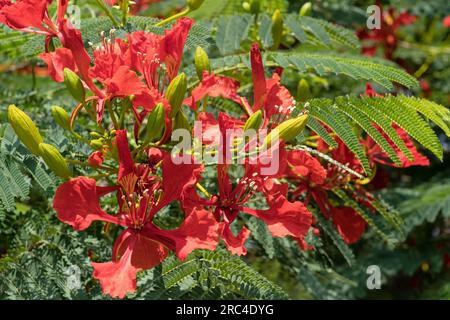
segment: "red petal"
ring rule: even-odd
[[[243,227],[237,236],[234,235],[230,229],[230,225],[224,222],[220,225],[222,230],[221,233],[223,241],[224,241],[228,251],[229,251],[233,254],[239,255],[244,255],[247,253],[247,249],[245,247],[245,243],[249,236],[250,232],[247,228]]]
[[[255,111],[261,108],[265,99],[266,91],[266,83],[264,69],[261,55],[258,44],[254,43],[251,48],[250,58],[251,58],[252,77],[254,89],[254,109]]]
[[[182,225],[178,228],[173,230],[165,230],[157,229],[152,224],[147,224],[143,231],[146,236],[150,237],[162,242],[175,251],[179,259],[183,260],[193,251],[197,249],[215,250],[218,243],[218,231],[219,225],[208,210],[193,210],[186,218]]]
[[[270,209],[264,210],[260,210],[248,208],[243,208],[243,212],[254,215],[265,222],[269,230],[274,237],[279,237],[292,236],[296,238],[304,238],[310,229],[312,222],[312,215],[304,205],[299,201],[291,202],[286,199],[287,189],[287,185],[273,185],[266,192],[266,199]]]
[[[207,95],[211,97],[222,97],[233,101],[239,104],[242,103],[237,91],[239,87],[239,83],[235,80],[231,78],[210,74],[206,71],[204,71],[202,81],[200,85],[192,91],[192,96],[185,99],[183,103],[189,106],[193,109],[196,110],[195,104]]]
[[[142,236],[138,233],[127,230],[116,240],[121,242],[118,246],[119,255],[122,255],[118,261],[114,261],[102,263],[91,263],[94,269],[93,276],[100,281],[104,293],[115,297],[124,298],[126,294],[136,291],[136,273],[141,270],[145,269],[149,269],[160,264],[167,257],[168,250],[160,244],[147,238]]]
[[[331,217],[339,233],[343,239],[346,243],[351,244],[357,242],[361,237],[365,230],[366,224],[365,220],[356,212],[351,208],[347,207],[339,208],[330,207]]]
[[[77,177],[60,185],[56,191],[53,203],[53,207],[57,213],[58,219],[70,225],[77,230],[83,230],[89,227],[92,222],[98,220],[119,224],[118,218],[113,216],[109,215],[100,208],[99,199],[100,195],[97,189],[95,180],[87,177]]]
[[[377,126],[375,126],[378,131],[383,135],[395,151],[400,159],[401,163],[400,167],[406,168],[412,166],[428,166],[430,163],[428,158],[419,153],[419,152],[414,145],[414,143],[409,136],[406,131],[399,127],[397,124],[393,123],[392,126],[397,132],[401,139],[404,141],[405,145],[410,151],[413,156],[413,160],[411,162],[406,156],[386,134]],[[369,136],[364,142],[368,148],[368,153],[370,160],[383,164],[395,167],[398,167],[392,161],[386,153],[382,150],[380,146],[375,143]]]
[[[287,176],[293,178],[301,178],[310,185],[322,185],[326,178],[327,172],[322,166],[318,160],[305,151],[297,150],[288,152],[287,157],[288,164],[286,172]]]
[[[54,52],[48,53],[43,53],[39,56],[48,66],[48,72],[51,77],[57,82],[64,82],[64,74],[63,74],[65,67],[75,72],[78,71],[76,66],[74,60],[72,53],[69,49],[65,48],[57,48]]]
[[[128,96],[142,93],[146,87],[139,77],[134,71],[130,70],[128,66],[120,66],[114,74],[112,78],[105,81],[107,91],[110,95],[115,96]]]
[[[64,16],[66,12],[68,6],[69,0],[57,0],[57,9],[58,23],[64,19]]]
[[[103,154],[101,151],[95,151],[90,155],[88,159],[88,163],[93,167],[100,167],[104,161]]]
[[[270,118],[274,114],[278,113],[285,114],[290,114],[287,107],[292,107],[294,104],[294,99],[291,95],[287,88],[286,88],[280,84],[280,77],[278,74],[274,73],[272,77],[266,81],[266,86],[267,94],[264,102],[264,106],[266,113],[266,117]],[[278,109],[274,108],[278,105]]]
[[[114,43],[107,44],[107,50],[103,47],[93,51],[94,59],[94,66],[90,68],[89,73],[91,77],[103,82],[107,80],[112,78],[121,66],[128,65],[128,61],[126,53],[129,49],[129,45],[119,38],[120,39],[115,39]]]
[[[127,134],[126,130],[118,130],[116,133],[116,140],[119,157],[119,168],[118,179],[119,181],[125,176],[131,173],[135,172],[135,165],[129,148]]]
[[[161,47],[161,56],[164,61],[166,67],[166,71],[168,72],[169,79],[173,79],[177,75],[183,53],[183,51],[187,36],[194,20],[184,17],[176,21],[171,30],[165,30],[165,34],[162,40]]]
[[[82,78],[90,89],[98,96],[101,98],[104,98],[104,94],[95,86],[90,77],[89,72],[90,65],[91,59],[88,53],[84,47],[81,32],[70,24],[70,22],[66,20],[63,20],[59,23],[60,39],[64,47],[72,51],[72,54],[76,65]]]
[[[450,28],[450,15],[448,16],[447,16],[444,18],[442,24],[443,22],[443,24],[446,28]]]
[[[162,186],[163,192],[163,196],[157,207],[155,210],[157,211],[171,202],[180,199],[183,191],[184,190],[195,185],[199,179],[200,175],[203,170],[203,165],[197,164],[175,164],[172,159],[169,153],[163,160],[162,168],[163,180]]]
[[[49,5],[49,1],[45,0],[19,0],[14,3],[6,3],[6,7],[2,2],[3,7],[0,7],[0,21],[4,21],[8,26],[14,29],[22,29],[32,27],[43,30],[42,21]]]

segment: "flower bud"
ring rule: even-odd
[[[262,111],[260,110],[258,110],[249,117],[245,124],[243,130],[245,131],[244,132],[250,129],[256,130],[260,129],[261,126],[263,121],[262,116]]]
[[[297,89],[297,94],[296,99],[299,101],[304,102],[311,98],[311,93],[309,85],[307,81],[303,79],[301,79],[298,84]]]
[[[35,155],[39,155],[39,144],[43,142],[43,140],[40,134],[38,129],[29,116],[24,112],[18,108],[14,105],[10,105],[8,108],[8,120],[21,142]]]
[[[159,103],[152,111],[148,117],[147,122],[143,136],[144,143],[148,143],[157,139],[158,139],[162,136],[165,125],[165,110],[163,104]]]
[[[102,149],[104,144],[104,140],[101,138],[93,140],[90,141],[90,146],[95,149],[97,150],[101,150]]]
[[[270,144],[273,139],[278,135],[278,138],[283,140],[285,142],[289,142],[302,132],[306,126],[308,118],[308,114],[304,114],[295,118],[284,121],[271,131],[269,135],[266,138],[266,144]]]
[[[93,131],[89,133],[90,136],[94,138],[99,138],[103,137],[100,133]]]
[[[39,146],[40,154],[44,161],[51,170],[58,176],[65,179],[69,178],[71,173],[67,164],[64,158],[58,150],[53,146],[49,144],[44,143],[40,143]]]
[[[67,131],[71,131],[70,122],[70,117],[66,111],[66,110],[61,107],[57,106],[53,106],[51,111],[54,119],[57,124],[62,128]]]
[[[85,100],[85,90],[84,88],[81,80],[77,74],[71,70],[65,67],[64,72],[64,82],[66,86],[73,98],[79,102],[84,102]]]
[[[210,72],[210,64],[208,56],[206,52],[199,46],[196,49],[195,56],[194,58],[196,71],[198,76],[200,80],[203,78],[203,71],[207,71]]]
[[[260,0],[251,0],[244,2],[242,5],[244,9],[245,10],[253,14],[258,14],[260,11]]]
[[[204,0],[187,0],[187,3],[189,11],[192,11],[197,9],[203,4]]]
[[[303,4],[299,12],[299,15],[302,16],[308,16],[310,15],[312,10],[312,6],[311,2],[305,2],[307,3]]]
[[[189,131],[190,133],[191,129],[191,128],[188,120],[185,114],[181,111],[175,115],[175,116],[173,124],[173,128],[174,130],[179,129],[184,129]]]
[[[185,74],[181,73],[171,81],[166,91],[165,96],[171,106],[171,110],[170,117],[173,118],[181,108],[182,102],[186,93],[187,89],[187,79]]]
[[[281,42],[283,33],[283,20],[281,12],[277,9],[274,13],[272,17],[272,26],[271,30],[272,34],[273,42],[272,50],[277,50]]]

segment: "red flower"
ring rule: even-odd
[[[128,146],[127,138],[125,130],[118,130],[117,135],[117,145],[119,153],[119,163],[118,186],[102,187],[96,186],[96,181],[86,177],[75,178],[61,185],[56,192],[53,205],[61,221],[69,224],[77,230],[83,230],[89,227],[92,222],[98,220],[116,224],[126,228],[115,241],[113,252],[112,261],[103,263],[92,263],[94,270],[94,277],[100,280],[104,292],[114,297],[122,298],[129,292],[136,291],[136,273],[140,270],[152,268],[162,262],[170,251],[175,251],[179,259],[185,259],[189,253],[196,249],[215,249],[217,242],[217,225],[209,213],[203,210],[197,210],[187,215],[182,225],[175,230],[164,230],[153,224],[153,219],[157,212],[173,201],[179,200],[184,189],[191,187],[195,184],[202,169],[201,165],[186,165],[178,166],[173,163],[169,154],[164,159],[162,165],[162,180],[156,176],[150,175],[151,169],[145,165],[136,165],[133,161]],[[108,214],[101,209],[99,202],[99,197],[117,190],[119,209],[117,216]]]
[[[394,51],[397,47],[397,30],[402,26],[411,24],[416,21],[416,17],[405,12],[404,12],[396,16],[395,9],[391,8],[387,11],[382,10],[382,15],[381,28],[379,29],[368,30],[364,29],[357,32],[357,36],[362,40],[367,40],[373,43],[371,46],[365,47],[362,48],[362,53],[371,56],[375,54],[377,47],[383,46],[384,54],[386,59],[392,60]]]
[[[8,0],[2,0],[0,3],[0,22],[5,24],[14,29],[28,31],[32,31],[28,28],[35,28],[45,33],[49,31],[43,26],[44,17],[48,18],[48,6],[51,1],[45,0],[19,0],[15,2],[12,2]]]
[[[247,253],[244,244],[250,233],[244,226],[236,236],[231,232],[230,227],[241,212],[252,215],[265,222],[269,230],[274,237],[292,236],[299,241],[303,241],[311,225],[312,215],[300,201],[293,202],[287,201],[287,194],[288,188],[287,184],[277,184],[271,177],[261,175],[261,164],[245,164],[245,172],[243,177],[233,184],[228,173],[228,164],[217,164],[218,193],[207,200],[200,198],[192,187],[183,196],[183,203],[184,207],[194,212],[200,208],[211,208],[217,221],[220,225],[220,232],[228,250],[234,254],[241,255]],[[261,193],[265,197],[268,209],[262,210],[250,208],[247,204],[257,193]],[[227,129],[233,128],[234,122],[224,114],[220,112],[219,119],[220,132],[224,136]],[[221,150],[224,154],[220,155],[225,158],[225,150]]]
[[[297,150],[293,151],[289,151],[287,154],[287,164],[285,172],[286,177],[293,180],[297,182],[296,187],[295,193],[298,194],[303,193],[309,186],[313,187],[317,185],[323,185],[327,176],[327,172],[322,166],[318,160],[313,157],[305,151]]]
[[[377,125],[376,127],[378,131],[382,134],[391,146],[395,151],[401,162],[399,166],[392,162],[388,155],[382,150],[380,146],[375,143],[371,137],[367,137],[367,138],[364,142],[367,147],[367,152],[369,159],[372,163],[376,162],[394,167],[402,167],[404,168],[412,166],[426,166],[430,165],[428,158],[419,153],[410,137],[409,136],[406,131],[401,128],[395,123],[391,126],[395,129],[407,148],[411,153],[413,157],[413,160],[409,160],[406,156],[388,136]]]
[[[263,127],[266,127],[271,119],[274,125],[278,124],[286,119],[294,109],[295,101],[286,88],[280,84],[280,78],[281,70],[276,69],[271,78],[266,79],[261,54],[257,43],[252,45],[250,54],[254,92],[253,106],[251,107],[244,97],[240,97],[237,93],[240,84],[231,78],[210,74],[205,71],[202,81],[198,87],[193,90],[192,96],[185,99],[183,103],[195,110],[197,102],[201,100],[204,96],[221,97],[231,100],[241,105],[245,110],[248,115],[262,108],[264,112],[264,122]]]
[[[103,154],[101,151],[95,151],[90,155],[88,159],[88,163],[93,167],[100,167],[103,163],[104,159]]]
[[[63,21],[65,15],[68,3],[68,0],[57,0],[57,20],[56,25],[51,19],[48,12],[48,7],[52,0],[18,0],[14,2],[7,0],[0,0],[0,23],[6,24],[10,28],[26,32],[44,35],[46,36],[45,46],[47,51],[51,38],[58,36],[58,30],[57,26],[62,19]]]
[[[204,71],[202,80],[199,86],[193,90],[192,89],[191,97],[186,98],[183,102],[184,104],[189,105],[191,109],[196,110],[196,103],[202,99],[206,96],[215,97],[222,97],[233,101],[239,104],[242,104],[241,99],[237,93],[237,89],[239,88],[239,83],[235,80],[227,77],[210,74],[206,71]]]
[[[252,69],[252,76],[254,91],[254,95],[252,111],[256,111],[260,109],[264,111],[265,126],[272,117],[275,116],[274,121],[276,123],[282,122],[293,110],[295,105],[295,101],[286,88],[280,84],[280,71],[274,72],[272,78],[266,79],[261,55],[258,44],[254,43],[251,48],[250,57]]]
[[[39,57],[47,64],[48,68],[48,74],[57,82],[64,82],[64,73],[63,75],[64,68],[67,68],[74,71],[74,72],[78,72],[78,69],[75,63],[72,51],[66,48],[57,48],[54,52],[50,53],[42,53]]]
[[[444,18],[442,24],[443,22],[444,27],[449,28],[450,28],[450,15],[448,16],[447,16]]]
[[[375,163],[385,164],[394,167],[424,166],[427,166],[430,164],[427,158],[418,152],[413,142],[405,130],[404,130],[395,123],[392,123],[392,126],[396,131],[413,157],[412,161],[408,159],[405,155],[382,129],[378,125],[374,124],[373,125],[388,142],[395,151],[401,162],[401,165],[399,166],[392,162],[392,161],[386,152],[369,136],[360,142],[367,147],[367,155],[372,165]],[[366,95],[372,97],[382,97],[383,95],[378,94],[368,82],[366,85]]]
[[[128,42],[115,38],[114,32],[111,32],[109,41],[103,37],[102,45],[94,50],[94,64],[91,68],[91,59],[85,48],[80,31],[71,26],[69,22],[65,20],[59,21],[59,36],[64,48],[60,48],[51,53],[42,54],[41,58],[49,65],[49,73],[55,81],[62,82],[64,67],[78,73],[85,85],[95,94],[88,99],[97,101],[97,121],[101,123],[105,103],[119,97],[135,96],[133,103],[138,125],[148,112],[152,110],[157,103],[163,102],[167,109],[166,114],[170,111],[170,107],[163,95],[164,90],[173,78],[177,75],[181,60],[184,44],[193,21],[187,18],[182,18],[175,23],[171,30],[166,30],[164,36],[139,31],[128,35]],[[99,89],[94,83],[95,79],[103,85],[103,89]],[[137,112],[136,107],[144,107],[144,113]],[[137,75],[142,73],[142,77]]]
[[[344,241],[350,244],[359,240],[365,230],[366,224],[365,220],[356,212],[352,208],[346,207],[336,207],[330,204],[328,200],[327,190],[335,188],[343,180],[339,176],[337,171],[331,168],[327,170],[321,166],[320,162],[305,151],[296,150],[288,153],[287,160],[287,164],[285,174],[287,178],[296,183],[296,188],[292,194],[297,197],[306,192],[306,198],[308,202],[311,195],[323,215],[327,218],[332,220],[335,225],[337,230],[342,237]]]

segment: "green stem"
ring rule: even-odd
[[[112,102],[110,101],[108,101],[104,104],[106,104],[109,114],[110,112],[111,119],[113,123],[115,131],[120,129],[120,126],[118,122],[115,114],[112,108]]]
[[[109,9],[105,4],[103,0],[96,0],[96,1],[99,6],[105,13],[110,19],[115,27],[119,27],[119,23],[113,15],[111,11]]]
[[[187,8],[186,9],[178,13],[156,23],[155,26],[161,26],[179,18],[180,18],[186,15],[191,11],[189,10],[191,9]]]
[[[69,132],[77,139],[86,144],[90,145],[90,141],[86,139],[74,131],[72,130]]]
[[[129,6],[129,0],[123,0],[122,5],[122,26],[125,27],[127,23],[127,19]]]
[[[113,173],[117,172],[116,171],[115,169],[106,167],[104,166],[97,167],[95,168],[87,162],[79,161],[81,160],[69,159],[65,159],[66,162],[70,164],[80,165],[81,166],[90,167],[96,169],[104,170]]]

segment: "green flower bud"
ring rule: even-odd
[[[70,177],[71,173],[67,164],[64,158],[58,150],[53,146],[49,144],[44,143],[40,143],[39,146],[40,154],[44,161],[51,170],[58,176],[62,178],[67,179]]]
[[[93,140],[90,141],[90,146],[95,149],[97,150],[101,150],[102,149],[104,144],[104,140],[101,138]]]
[[[143,136],[144,143],[148,143],[158,139],[162,136],[165,126],[165,110],[163,104],[159,103],[152,111],[148,117],[147,122],[145,129],[144,138]]]
[[[180,109],[187,90],[187,79],[185,74],[181,73],[171,81],[166,91],[165,96],[169,103],[171,107],[171,111],[170,116],[172,118],[177,114]]]
[[[90,132],[89,135],[94,138],[99,138],[103,137],[100,133],[93,131],[94,132]]]
[[[302,16],[308,16],[310,15],[312,10],[312,6],[311,2],[306,2],[308,3],[303,4],[299,12],[299,15]]]
[[[296,97],[297,101],[301,101],[302,102],[306,101],[312,97],[309,85],[307,81],[303,79],[301,79],[298,84],[297,89],[297,95]]]
[[[203,76],[203,71],[205,71],[205,70],[209,72],[211,71],[209,59],[207,54],[199,45],[196,49],[194,60],[195,62],[196,71],[199,78],[201,80]]]
[[[21,142],[35,155],[39,155],[39,144],[43,142],[43,140],[40,134],[38,129],[30,117],[24,112],[18,108],[14,105],[10,105],[8,108],[8,120]]]
[[[277,9],[274,13],[272,17],[272,29],[271,27],[272,37],[274,42],[272,48],[272,50],[277,50],[281,42],[283,33],[283,20],[281,12]]]
[[[203,4],[204,0],[187,0],[187,3],[189,11],[192,11],[197,9]]]
[[[85,90],[84,88],[81,80],[77,74],[71,70],[65,67],[64,72],[64,82],[66,86],[73,98],[79,102],[84,102],[85,100]]]
[[[270,145],[271,142],[276,136],[278,133],[278,138],[283,140],[284,142],[288,142],[292,140],[303,131],[306,126],[308,118],[307,113],[298,117],[284,121],[271,131],[266,138],[266,144]]]
[[[179,129],[184,129],[189,131],[190,133],[191,129],[191,128],[188,120],[185,114],[181,111],[175,115],[175,116],[173,124],[173,128],[174,130]]]
[[[260,129],[261,126],[263,121],[262,115],[262,111],[260,110],[258,110],[249,117],[244,126],[244,132],[250,129],[256,130]]]
[[[66,111],[66,110],[61,107],[57,106],[53,106],[51,110],[53,117],[55,121],[59,126],[65,130],[70,131],[71,131],[70,122],[70,117]]]
[[[260,11],[260,0],[250,0],[243,3],[242,6],[244,9],[244,10],[253,14],[258,14]]]

